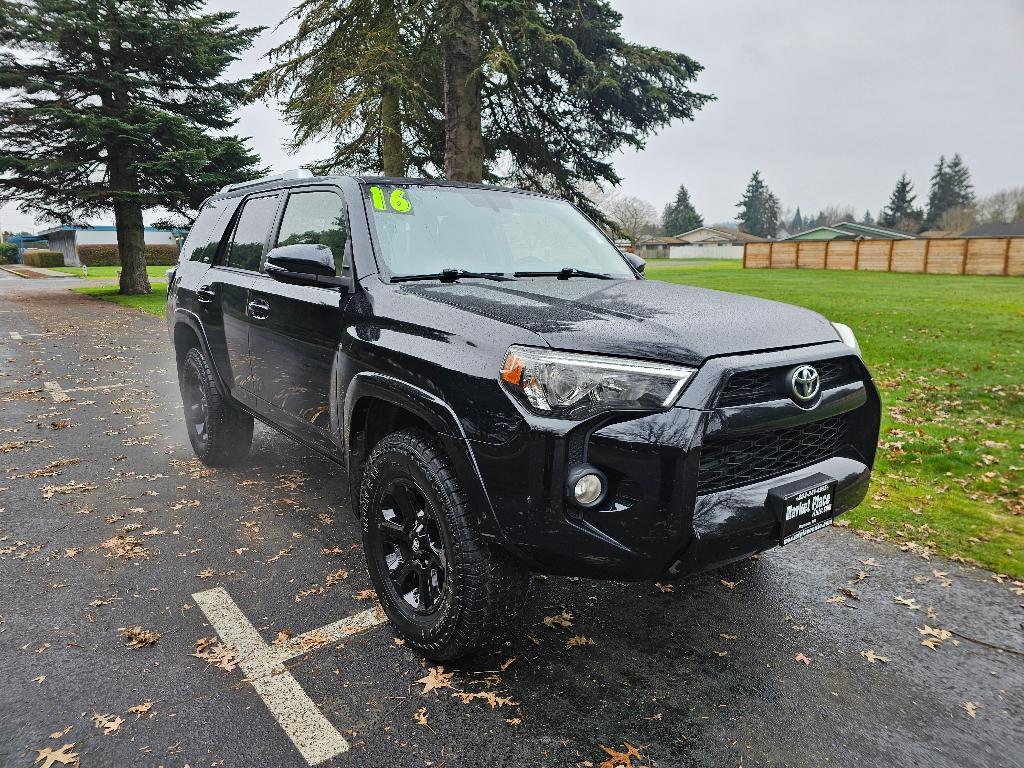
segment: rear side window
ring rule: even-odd
[[[227,219],[226,214],[234,210],[238,200],[228,199],[223,199],[207,203],[201,210],[191,228],[182,249],[181,261],[195,261],[210,264],[213,259],[223,234],[223,230]]]
[[[259,270],[265,244],[270,227],[275,217],[278,200],[277,195],[251,198],[245,202],[236,223],[232,238],[227,248],[223,262],[226,266],[255,271]]]
[[[292,192],[288,198],[278,234],[276,246],[284,246],[298,244],[320,244],[328,246],[333,253],[337,274],[342,275],[349,232],[346,209],[343,198],[339,194],[328,191]]]

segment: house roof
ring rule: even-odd
[[[116,226],[112,225],[88,225],[84,226],[62,225],[60,226],[40,231],[38,235],[44,237],[62,232],[93,231],[116,231]],[[145,226],[143,230],[150,231],[170,231],[162,228],[151,226]]]
[[[767,239],[752,235],[730,227],[716,227],[702,226],[674,236],[681,242],[694,242],[692,237],[695,233],[706,232],[712,233],[735,242],[767,242]]]
[[[962,233],[960,237],[1024,237],[1024,220],[1008,223],[992,223],[980,225],[972,228]]]
[[[683,242],[676,237],[670,236],[653,236],[642,240],[637,244],[641,246],[648,245],[665,245],[680,244]]]
[[[840,222],[832,225],[814,227],[792,235],[785,240],[832,239],[915,239],[913,235],[907,233],[871,225],[866,225],[853,222]],[[818,232],[824,236],[819,237],[811,236]]]
[[[960,237],[960,233],[953,230],[942,230],[934,229],[932,230],[927,230],[919,233],[917,237],[924,239],[934,239],[955,238]]]

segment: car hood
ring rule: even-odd
[[[553,348],[616,355],[696,365],[710,357],[833,342],[839,337],[826,319],[813,311],[791,305],[737,294],[649,280],[619,280],[523,278],[513,282],[462,281],[450,284],[409,284],[401,287],[402,292],[536,332]]]

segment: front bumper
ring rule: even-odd
[[[837,480],[835,514],[840,514],[858,505],[867,492],[878,436],[881,403],[866,367],[844,345],[837,343],[778,352],[713,359],[702,366],[674,409],[656,413],[615,413],[582,423],[525,416],[531,427],[503,445],[471,443],[487,494],[501,529],[498,538],[530,566],[543,572],[622,580],[642,580],[693,572],[775,546],[780,525],[766,503],[769,489],[820,472]],[[829,420],[843,420],[843,436],[827,453],[802,462],[773,461],[744,475],[740,467],[732,485],[719,479],[709,489],[710,463],[700,461],[712,445],[730,441],[755,445],[757,436],[797,434]],[[772,370],[848,356],[853,376],[824,390],[813,408],[802,407],[786,397],[718,408],[719,397],[731,375],[738,371]],[[566,471],[583,461],[598,467],[609,477],[609,496],[597,509],[583,510],[565,500]]]

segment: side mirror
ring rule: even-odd
[[[623,252],[623,255],[626,259],[637,272],[644,274],[646,266],[646,261],[642,258],[634,253],[628,252]]]
[[[290,284],[348,288],[351,284],[350,278],[336,276],[333,253],[327,245],[307,243],[276,247],[268,253],[265,269],[266,273],[277,281]]]

